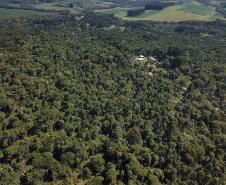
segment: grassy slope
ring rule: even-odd
[[[80,12],[80,9],[76,7],[72,8],[71,8],[64,6],[59,6],[59,4],[53,3],[44,3],[40,4],[34,5],[35,8],[40,9],[47,10],[62,11],[69,11],[71,13],[76,13]]]
[[[90,8],[91,9],[100,9],[111,8],[109,7],[113,5],[113,3],[107,2],[103,2],[96,0],[89,0],[85,1],[81,0],[70,0],[59,3],[43,3],[34,5],[35,8],[40,9],[46,10],[63,11],[68,11],[73,14],[81,12],[80,3],[84,9]],[[70,3],[75,3],[74,6],[74,8],[69,8],[68,5]]]
[[[187,4],[169,7],[147,18],[150,18],[150,20],[161,21],[179,21],[196,20],[200,20],[205,21],[217,19],[215,9],[212,7],[205,7],[199,4],[193,3],[188,4],[186,3]]]
[[[85,1],[81,0],[66,0],[60,3],[47,3],[37,4],[33,5],[35,9],[44,10],[64,11],[68,11],[73,14],[79,13],[82,9],[78,7],[70,8],[69,9],[68,4],[77,2],[79,4],[80,2],[83,6],[83,8],[87,8],[98,9],[97,12],[108,13],[112,13],[116,16],[128,20],[141,20],[164,21],[182,21],[193,20],[208,21],[213,20],[218,18],[223,19],[221,15],[220,15],[215,11],[215,7],[211,6],[207,6],[197,2],[196,0],[184,0],[181,4],[169,7],[161,11],[157,11],[149,10],[143,14],[137,17],[127,17],[127,11],[130,9],[143,8],[145,3],[146,2],[142,2],[135,5],[130,3],[126,6],[114,8],[109,8],[114,4],[98,0],[89,0]],[[27,10],[14,10],[2,9],[0,12],[0,17],[24,16],[36,14],[34,15],[47,15],[43,12],[38,12]]]
[[[145,12],[143,15],[136,17],[127,17],[127,8],[118,8],[106,10],[103,10],[103,12],[108,13],[113,13],[118,17],[128,20],[142,20],[163,21],[181,21],[194,20],[207,21],[214,20],[218,18],[222,19],[222,16],[218,14],[213,6],[206,6],[193,0],[189,0],[184,2],[180,5],[177,5],[166,8],[164,10],[160,11],[154,11],[150,10]]]

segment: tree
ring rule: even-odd
[[[113,164],[109,162],[108,164],[107,162],[106,170],[107,168],[106,174],[105,183],[111,185],[116,185],[117,183],[117,177],[119,174],[120,173],[116,170],[116,166]]]
[[[101,154],[99,154],[94,156],[93,156],[90,161],[89,166],[91,170],[95,175],[100,174],[104,171],[105,167],[104,164],[105,166],[105,162]]]

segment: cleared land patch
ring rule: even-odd
[[[44,3],[35,5],[34,4],[34,8],[42,10],[51,11],[67,11],[74,14],[75,13],[79,13],[81,9],[77,7],[71,8],[65,6],[60,4],[54,3]]]
[[[196,13],[192,11],[191,11],[185,7],[181,6],[171,6],[173,7],[169,7],[147,18],[151,19],[149,20],[160,21],[179,21],[196,20],[200,20],[204,21],[213,20],[217,18],[217,16],[216,12],[212,11],[211,11],[206,14]]]
[[[127,20],[142,20],[163,21],[173,21],[177,22],[182,21],[196,20],[201,21],[209,21],[219,19],[225,19],[220,14],[216,12],[216,7],[212,6],[205,5],[194,0],[189,0],[176,5],[170,6],[162,10],[147,10],[141,15],[134,17],[128,17],[126,12],[130,9],[135,9],[140,8],[142,7],[119,8],[100,10],[98,12],[108,13],[112,13],[117,17]]]
[[[151,2],[144,0],[139,1],[123,2],[117,1],[111,2],[107,2],[100,0],[67,0],[57,1],[53,2],[47,3],[35,3],[26,5],[22,5],[9,3],[7,6],[11,7],[16,9],[6,9],[3,8],[0,13],[0,17],[8,16],[9,17],[15,16],[40,15],[46,15],[46,12],[63,14],[66,13],[76,14],[80,13],[84,10],[93,10],[96,12],[113,14],[117,17],[127,20],[140,20],[163,21],[175,22],[192,20],[203,21],[210,21],[218,19],[226,20],[223,16],[222,9],[220,12],[216,7],[216,0],[211,0],[210,3],[202,3],[202,0],[174,0],[170,1],[164,0],[159,0],[161,9],[150,8],[148,10],[147,5]],[[127,14],[129,10],[138,10],[138,9],[143,11],[141,13],[134,15]],[[167,6],[161,5],[168,2]],[[32,10],[26,10],[27,8]]]

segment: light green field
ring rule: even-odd
[[[42,12],[29,10],[17,9],[18,4],[8,4],[15,8],[16,5],[16,9],[0,9],[0,17],[13,17],[17,16],[38,15],[46,15],[45,11],[56,12],[68,12],[72,14],[80,13],[84,9],[92,9],[97,12],[113,14],[117,17],[127,20],[140,20],[163,21],[175,21],[175,22],[192,20],[205,21],[209,21],[219,19],[224,19],[222,15],[216,12],[215,4],[221,2],[217,0],[210,0],[210,4],[208,5],[197,2],[197,0],[173,0],[169,1],[165,0],[161,0],[161,2],[174,2],[178,4],[168,7],[160,11],[156,10],[149,10],[145,11],[142,15],[135,17],[127,17],[127,11],[133,9],[143,9],[147,1],[132,1],[126,5],[124,4],[117,4],[110,2],[106,2],[103,0],[65,0],[63,1],[58,1],[54,3],[47,3],[33,4],[29,5],[32,9],[37,10],[44,11]],[[70,3],[74,4],[73,8],[68,7]]]
[[[195,2],[194,6],[192,6],[193,4],[178,5],[176,6],[169,7],[150,16],[145,17],[145,19],[149,19],[155,21],[184,21],[193,20],[208,21],[213,20],[220,17],[215,11],[214,7],[205,7],[201,5],[198,6]]]
[[[125,14],[125,17],[127,12],[127,11],[131,9],[134,9],[132,8],[126,8],[116,7],[118,8],[107,9],[103,9],[97,10],[94,12],[104,13],[115,14],[117,16],[121,14],[121,13]]]
[[[223,19],[223,18],[220,14],[215,11],[215,7],[213,6],[209,6],[196,2],[198,1],[192,0],[187,0],[180,4],[168,7],[160,11],[156,11],[152,10],[145,11],[145,13],[139,16],[135,17],[127,17],[127,12],[129,8],[117,8],[100,11],[98,12],[111,13],[112,13],[117,17],[127,20],[142,20],[163,21],[176,21],[174,22],[184,21],[194,20],[201,21],[209,21],[219,19]]]
[[[103,2],[95,0],[84,1],[82,0],[71,0],[69,1],[65,1],[61,3],[45,3],[37,4],[33,5],[34,8],[42,10],[59,11],[68,11],[73,14],[79,13],[81,11],[81,7],[80,7],[82,4],[82,8],[87,9],[87,8],[94,9],[104,9],[109,8],[114,4],[110,2]],[[74,8],[70,8],[68,7],[69,3],[74,3]]]
[[[41,15],[42,16],[47,15],[51,15],[51,13],[43,12],[28,10],[16,9],[12,9],[0,8],[0,18],[8,18],[12,17],[27,16]]]
[[[111,8],[112,4],[113,5],[115,4],[111,2],[107,2],[96,0],[86,0],[88,1],[79,0],[81,4],[82,4],[84,8],[97,9],[102,9]]]
[[[41,3],[43,4],[38,4],[34,5],[34,8],[42,10],[55,11],[69,11],[71,13],[76,14],[74,13],[78,13],[80,12],[80,8],[74,7],[75,8],[70,8],[65,6],[61,4],[53,3]]]

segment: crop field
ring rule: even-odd
[[[12,9],[0,8],[0,18],[8,18],[12,17],[25,16],[34,16],[37,15],[35,16],[39,15],[37,16],[51,15],[51,13],[43,12],[36,11],[30,10],[14,9]]]

